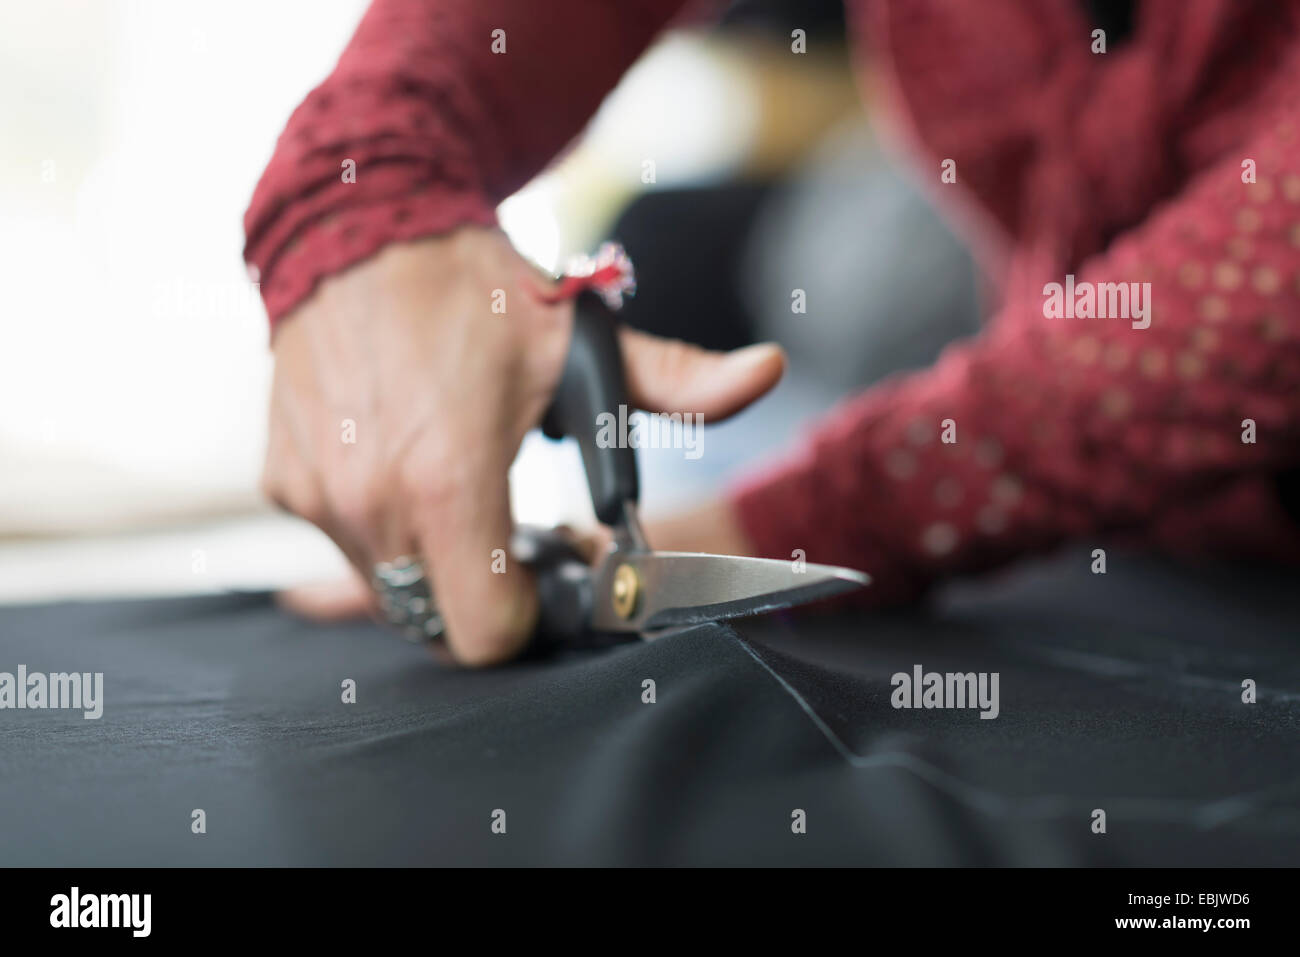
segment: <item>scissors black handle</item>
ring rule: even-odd
[[[625,503],[635,503],[640,495],[636,454],[623,431],[630,413],[622,354],[617,335],[617,318],[598,295],[586,289],[576,298],[573,330],[565,366],[552,403],[542,421],[543,433],[552,439],[574,436],[580,448],[594,511],[599,522],[612,527],[621,521]]]
[[[575,300],[573,330],[564,368],[551,404],[542,422],[542,430],[551,440],[572,436],[579,445],[596,519],[607,526],[620,527],[626,520],[628,503],[635,505],[640,495],[636,454],[623,432],[630,411],[616,316],[596,293],[586,289]],[[590,629],[594,584],[590,567],[570,541],[559,532],[524,526],[516,531],[515,554],[532,568],[537,582],[541,614],[531,650],[544,652],[561,648],[591,648],[628,640],[628,636],[601,636]]]
[[[513,547],[515,557],[529,566],[534,574],[539,597],[539,618],[528,652],[534,655],[547,655],[557,651],[605,648],[635,639],[633,634],[605,634],[591,630],[591,621],[595,585],[590,565],[569,537],[560,531],[533,526],[521,526],[516,529]]]

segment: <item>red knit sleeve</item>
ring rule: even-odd
[[[1268,518],[1285,521],[1260,491],[1276,472],[1300,463],[1300,133],[1291,117],[1267,123],[1259,137],[1194,178],[1177,198],[1078,268],[1077,283],[1150,282],[1151,322],[1147,329],[1120,318],[1045,318],[1043,295],[1023,295],[1011,301],[982,338],[949,350],[931,370],[885,383],[843,406],[818,430],[798,460],[736,490],[734,501],[743,526],[763,554],[784,557],[801,547],[809,560],[857,565],[878,577],[877,600],[911,596],[940,575],[978,569],[1073,538],[1123,531],[1191,541],[1208,505],[1235,507],[1237,523],[1266,551],[1296,554],[1295,529],[1267,525]],[[1258,182],[1242,183],[1242,158],[1257,162]]]
[[[305,298],[321,279],[375,253],[387,243],[443,232],[463,223],[493,224],[495,204],[532,178],[577,133],[619,77],[681,5],[682,0],[551,0],[545,3],[519,3],[512,0],[374,0],[334,71],[293,113],[245,214],[245,259],[259,277],[268,312],[274,323]]]

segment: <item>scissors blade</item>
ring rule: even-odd
[[[870,584],[869,575],[842,567],[790,561],[693,553],[659,552],[615,553],[608,557],[596,575],[592,624],[598,631],[649,631],[753,615],[795,606],[850,591]],[[626,618],[615,611],[613,597],[614,578],[621,566],[630,566],[635,572],[638,592],[634,612]]]

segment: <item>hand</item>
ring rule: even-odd
[[[462,664],[485,665],[509,659],[526,645],[538,614],[535,592],[526,570],[509,560],[504,574],[492,573],[492,552],[509,546],[511,528],[507,472],[525,433],[542,418],[563,368],[572,320],[572,303],[547,304],[539,297],[546,283],[497,231],[468,226],[446,236],[389,246],[379,255],[324,282],[313,296],[280,322],[273,346],[276,359],[263,490],[274,502],[316,524],[339,545],[365,583],[375,563],[406,554],[422,557],[445,621],[448,648]],[[784,360],[779,348],[765,344],[724,355],[622,329],[620,333],[631,404],[652,411],[700,412],[710,421],[736,412],[772,387],[782,374]],[[365,591],[354,582],[350,592],[334,592],[331,613],[358,606]],[[505,314],[491,311],[500,291],[505,293]],[[295,606],[309,613],[322,607],[309,601]]]
[[[729,503],[724,499],[712,499],[684,512],[645,521],[643,527],[651,547],[661,551],[703,552],[726,555],[756,555],[755,548],[747,539]],[[354,572],[342,580],[298,585],[277,594],[280,605],[300,617],[324,623],[354,619],[365,615],[372,608],[372,593],[368,581]],[[579,530],[562,527],[559,531],[570,536],[579,552],[594,566],[606,555],[612,543],[612,534],[609,528],[598,526]]]

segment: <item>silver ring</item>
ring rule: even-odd
[[[441,637],[444,629],[443,619],[436,606],[423,562],[411,556],[401,556],[389,562],[379,562],[373,568],[372,585],[378,597],[380,608],[387,622],[395,628],[406,638],[414,642],[427,642]]]

